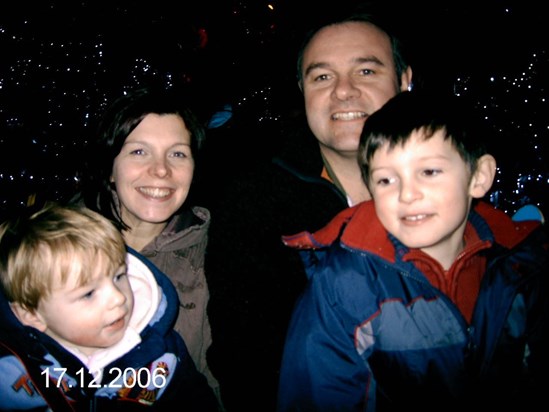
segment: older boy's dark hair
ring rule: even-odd
[[[443,131],[445,139],[450,140],[462,158],[469,166],[471,171],[475,170],[478,159],[486,153],[491,132],[470,101],[452,94],[441,94],[416,91],[406,91],[396,95],[366,120],[361,136],[358,153],[358,159],[364,180],[368,185],[369,179],[369,164],[374,154],[379,148],[388,143],[390,148],[406,143],[413,132],[421,129],[425,134],[425,138],[431,138],[437,131]]]

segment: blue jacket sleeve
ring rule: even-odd
[[[374,393],[373,386],[369,384],[372,378],[364,358],[367,354],[359,355],[355,345],[353,321],[349,321],[349,316],[341,299],[347,295],[352,300],[353,286],[357,281],[349,280],[357,274],[323,269],[312,274],[306,289],[295,307],[287,336],[281,369],[278,402],[278,412],[301,411],[364,411],[367,399],[373,400],[368,392]]]

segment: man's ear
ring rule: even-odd
[[[43,333],[47,328],[46,324],[38,312],[29,310],[24,308],[19,303],[11,302],[10,306],[13,312],[20,322],[24,325],[33,327],[37,329]]]
[[[400,86],[401,91],[411,91],[413,86],[412,79],[412,69],[409,65],[403,73],[402,72]]]
[[[476,170],[473,175],[470,183],[469,194],[474,198],[483,198],[492,186],[496,173],[496,161],[494,157],[488,153],[478,158]]]

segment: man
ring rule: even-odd
[[[362,179],[357,156],[360,135],[365,119],[395,94],[411,87],[412,70],[405,62],[399,41],[374,22],[372,16],[360,14],[346,17],[321,26],[308,34],[298,54],[298,83],[303,93],[309,133],[293,132],[272,161],[237,178],[222,188],[214,203],[208,206],[213,214],[205,269],[211,293],[209,309],[213,338],[213,344],[209,352],[212,371],[220,381],[221,393],[227,411],[254,410],[271,411],[275,409],[278,375],[286,331],[293,306],[307,281],[297,251],[286,248],[281,241],[282,235],[308,230],[313,231],[323,226],[338,212],[345,208],[371,198]]]

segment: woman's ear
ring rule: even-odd
[[[24,308],[18,303],[11,302],[10,306],[13,312],[18,319],[22,324],[26,326],[30,326],[35,328],[42,332],[44,332],[47,328],[46,324],[38,312],[29,310]]]
[[[486,154],[477,159],[477,166],[471,180],[469,194],[474,198],[483,198],[492,186],[496,173],[496,160],[491,154]]]

